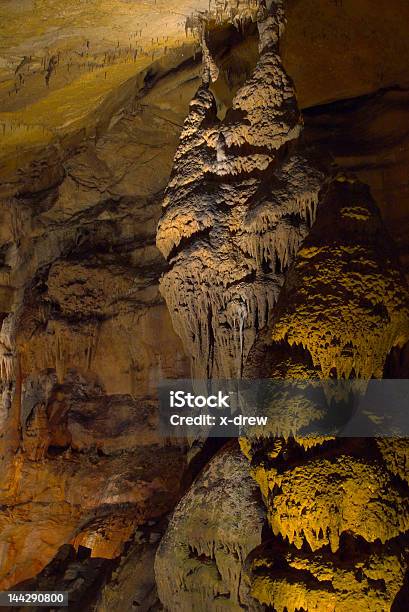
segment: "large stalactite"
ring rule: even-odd
[[[166,193],[157,235],[157,245],[169,262],[169,269],[161,282],[161,290],[167,302],[175,327],[192,359],[192,372],[195,377],[239,377],[258,330],[267,324],[284,279],[284,274],[314,219],[326,178],[320,166],[300,142],[302,124],[292,82],[283,68],[277,47],[284,21],[282,3],[278,1],[268,11],[259,9],[258,20],[260,58],[252,75],[237,92],[224,120],[219,120],[210,82],[218,76],[217,66],[203,38],[204,75],[203,83],[192,101],[175,158],[173,171]]]
[[[408,0],[368,0],[143,0],[3,0],[0,11],[0,589],[68,591],[72,612],[151,610],[173,612],[234,610],[399,612],[408,610],[409,443],[405,438],[344,439],[327,433],[304,437],[293,429],[298,424],[310,425],[323,415],[324,392],[319,405],[300,395],[291,405],[281,389],[295,378],[331,390],[338,381],[360,389],[368,377],[409,377],[407,290],[384,222],[395,238],[401,263],[409,279]],[[157,424],[157,386],[162,379],[189,377],[190,368],[195,377],[282,378],[272,404],[265,404],[272,425],[230,442],[211,439],[190,449],[185,440],[163,438]],[[366,189],[354,176],[368,183],[384,220]],[[205,69],[200,76],[200,45]],[[332,155],[343,171],[327,160]]]

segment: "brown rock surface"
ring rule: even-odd
[[[286,3],[287,27],[281,47],[284,64],[296,83],[300,106],[304,108],[374,92],[382,88],[396,85],[409,86],[408,60],[409,54],[409,44],[407,36],[407,23],[409,19],[409,6],[405,0],[377,0],[376,5],[370,0],[290,0]]]
[[[157,196],[165,182],[183,107],[175,107],[173,124],[160,116],[163,97],[179,99],[174,89],[189,88],[189,67],[177,81],[162,80],[159,90],[147,97],[145,109],[124,115],[96,144],[88,143],[65,163],[58,183],[41,192],[31,191],[13,201],[19,213],[20,233],[14,238],[12,220],[8,225],[12,242],[8,245],[13,254],[7,265],[13,285],[17,288],[15,302],[3,325],[3,380],[1,506],[1,583],[2,589],[37,573],[66,541],[91,548],[93,556],[117,557],[137,524],[169,510],[175,502],[186,465],[183,446],[166,446],[157,434],[156,383],[163,377],[184,377],[189,368],[158,291],[158,278],[164,266],[153,244],[158,213]]]

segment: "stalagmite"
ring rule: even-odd
[[[227,609],[235,611],[250,609],[256,612],[259,608],[258,603],[250,597],[247,584],[242,573],[243,563],[249,552],[261,542],[261,534],[265,519],[261,503],[258,499],[256,485],[249,476],[247,462],[236,445],[230,444],[215,456],[176,508],[166,533],[158,549],[155,565],[155,571],[160,599],[169,612],[220,612]]]
[[[281,2],[275,2],[268,11],[257,6],[260,58],[254,72],[238,91],[224,120],[218,120],[215,99],[208,83],[217,79],[218,69],[203,36],[204,75],[202,84],[190,105],[189,115],[185,121],[163,205],[163,214],[157,231],[157,244],[169,263],[169,270],[162,279],[161,290],[167,302],[175,327],[191,357],[193,374],[197,377],[240,377],[245,360],[258,330],[268,323],[287,269],[314,220],[321,192],[326,182],[324,173],[299,142],[302,124],[292,83],[283,68],[278,51],[278,42],[284,21]]]
[[[325,552],[286,551],[282,545],[262,546],[252,554],[251,564],[253,568],[253,591],[258,600],[280,612],[294,612],[301,610],[324,612],[346,612],[366,610],[383,612],[390,609],[390,605],[399,591],[405,575],[405,559],[397,546],[392,543],[384,547],[376,545],[368,552],[359,541],[355,542],[351,541],[350,545],[356,560],[356,566],[351,568],[351,564],[340,554],[332,555]]]

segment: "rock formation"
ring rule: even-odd
[[[242,573],[244,561],[252,548],[260,544],[265,517],[257,487],[249,475],[247,461],[241,454],[237,444],[230,444],[214,457],[175,509],[168,528],[156,554],[155,571],[159,596],[166,609],[184,612],[196,612],[250,609],[256,611],[259,607],[249,594],[249,586]]]
[[[320,551],[315,553],[290,550],[286,546],[266,547],[255,552],[252,561],[255,568],[254,591],[259,599],[266,605],[280,612],[287,610],[307,610],[347,612],[352,609],[363,610],[389,610],[404,581],[407,563],[400,547],[393,544],[382,546],[375,544],[367,549],[364,540],[358,540],[350,542],[345,541],[344,551],[331,555]]]
[[[252,75],[236,93],[231,107],[222,121],[218,119],[215,99],[209,85],[212,78],[217,79],[218,73],[205,45],[203,83],[191,103],[188,116],[184,124],[171,178],[166,193],[157,234],[157,245],[171,265],[161,283],[161,290],[166,300],[176,329],[192,362],[192,374],[198,378],[239,378],[258,330],[267,324],[284,279],[284,274],[313,221],[325,181],[324,175],[299,142],[302,124],[292,83],[284,70],[278,51],[278,43],[283,24],[282,4],[278,2],[268,11],[260,11],[258,24],[260,57]]]
[[[272,51],[276,60],[280,8],[273,7],[274,18],[259,18],[260,59],[249,82],[239,89],[224,120],[218,121],[215,100],[207,84],[219,74],[206,46],[204,84],[194,99],[183,129],[156,241],[171,265],[162,282],[162,290],[187,353],[191,355],[194,376],[241,377],[244,360],[246,375],[256,378],[313,379],[382,377],[388,355],[396,348],[402,349],[409,338],[408,292],[390,241],[368,190],[354,178],[340,174],[323,189],[324,175],[315,174],[315,189],[294,197],[291,187],[305,186],[294,151],[300,127],[280,119],[286,80],[282,77],[271,83],[258,79]],[[347,610],[354,606],[379,610],[392,606],[404,585],[407,564],[409,515],[407,481],[404,465],[407,445],[391,440],[336,439],[332,436],[309,438],[276,438],[273,431],[259,431],[240,442],[251,464],[251,470],[262,491],[273,536],[271,544],[258,547],[247,562],[253,597],[264,605],[280,610]],[[297,206],[291,212],[307,220],[299,211],[304,201],[317,205],[321,197],[318,220],[308,235],[298,232],[298,242],[279,222],[276,204],[283,205],[288,219],[288,195]],[[168,585],[159,550],[157,579],[161,598],[170,611],[184,605]],[[180,540],[187,541],[182,516],[189,514],[182,501],[167,535],[175,551]],[[183,578],[177,581],[192,607],[196,586]],[[273,115],[266,123],[253,99],[267,100]],[[243,179],[258,169],[257,189],[249,193]],[[218,609],[210,578],[206,578],[208,606]],[[282,290],[284,275],[302,240],[305,239]],[[251,282],[245,282],[240,263],[250,264]],[[260,326],[267,326],[249,352]],[[275,181],[285,167],[286,181]],[[288,94],[293,112],[296,108],[293,93]],[[317,419],[316,407],[310,406],[312,421]],[[308,227],[316,217],[312,207]],[[266,301],[267,313],[259,309]],[[268,74],[275,73],[270,62]]]
[[[260,602],[280,610],[349,610],[353,607],[377,610],[389,609],[403,587],[407,565],[409,516],[406,455],[408,447],[407,440],[344,438],[278,438],[265,433],[243,440],[242,448],[251,461],[253,475],[261,487],[273,536],[269,547],[255,551],[249,565],[253,583],[252,593]],[[355,180],[341,175],[330,187],[314,227],[299,252],[276,307],[271,327],[256,342],[249,356],[247,376],[278,378],[362,378],[381,377],[388,354],[396,347],[403,347],[409,338],[408,289],[398,267],[392,244],[366,187]]]

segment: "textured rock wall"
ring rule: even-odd
[[[130,3],[119,0],[72,2],[68,8],[60,0],[1,3],[0,78],[0,281],[2,402],[0,408],[1,483],[0,496],[0,570],[2,589],[39,572],[30,586],[67,586],[81,611],[89,606],[88,593],[95,595],[105,579],[108,584],[100,606],[127,608],[144,596],[146,584],[152,584],[152,548],[136,538],[129,554],[124,553],[118,575],[109,576],[116,561],[96,557],[117,557],[137,526],[174,506],[186,464],[183,448],[162,448],[154,430],[156,403],[154,388],[160,376],[187,376],[190,369],[157,288],[159,276],[166,268],[154,245],[155,224],[188,104],[198,86],[199,52],[196,64],[188,61],[197,49],[202,20],[188,16],[196,9],[208,11],[208,1]],[[369,183],[403,259],[408,253],[407,98],[407,0],[333,0],[299,0],[287,3],[288,25],[280,44],[285,70],[294,79],[301,108],[356,96],[360,98],[307,110],[304,137],[335,155],[337,161]],[[345,608],[362,606],[362,582],[367,592],[366,607],[384,609],[400,587],[402,575],[402,541],[368,545],[343,534],[338,552],[330,556],[326,547],[305,554],[275,540],[271,550],[256,554],[265,575],[277,577],[264,592],[280,601],[299,601],[312,608],[323,604],[317,581],[328,589],[323,599],[333,606],[328,576]],[[250,22],[258,20],[258,1],[211,2],[207,43],[216,80],[211,86],[220,120],[259,59],[259,36]],[[364,474],[374,489],[389,485],[391,474],[405,482],[408,447],[404,440],[391,444],[380,440],[377,446],[336,449],[349,459],[346,474]],[[293,160],[304,153],[296,140],[289,151],[266,151],[275,161],[282,190],[258,174],[256,181],[273,205],[298,186]],[[301,346],[274,345],[276,375],[317,376],[317,369]],[[258,249],[268,251],[275,228],[251,229],[245,240],[252,248],[248,265],[259,270]],[[388,356],[386,372],[407,376],[408,354],[395,347]],[[81,560],[84,550],[64,547],[44,573],[40,572],[64,542],[90,547],[91,559]],[[270,457],[294,456],[280,441],[269,450]],[[233,363],[240,351],[240,320],[236,318]],[[226,125],[246,122],[231,116],[212,133],[224,132]],[[140,567],[140,556],[145,559],[143,581],[132,586]],[[247,352],[254,331],[244,328],[243,347]],[[381,257],[369,258],[364,256],[382,277]],[[277,559],[285,558],[283,579],[279,586]],[[295,446],[296,462],[308,444],[305,439]],[[289,87],[290,110],[296,117],[291,82],[283,75]],[[288,578],[287,563],[296,571],[300,586]],[[246,158],[252,153],[241,146],[230,155]],[[280,521],[280,529],[299,542],[288,524]],[[339,364],[349,369],[354,357],[346,353]],[[365,317],[370,306],[351,301]],[[375,326],[381,318],[376,310],[368,316]],[[294,484],[289,472],[285,478],[286,491]],[[317,547],[314,532],[306,530],[312,546]],[[314,332],[314,347],[326,343]],[[287,502],[284,494],[279,501],[281,511]],[[366,326],[351,321],[358,332]],[[256,113],[252,125],[260,132]],[[269,488],[259,473],[263,491]]]
[[[158,290],[158,278],[164,266],[154,243],[161,191],[167,180],[181,122],[186,111],[178,96],[191,97],[194,68],[187,66],[175,80],[163,79],[155,91],[146,95],[144,108],[135,108],[135,101],[98,141],[84,143],[63,161],[57,156],[52,165],[33,166],[13,201],[2,201],[4,272],[14,297],[10,302],[4,293],[1,340],[2,360],[1,459],[0,514],[0,583],[3,589],[39,572],[64,543],[91,548],[93,557],[116,558],[138,524],[168,511],[175,504],[186,464],[183,445],[166,446],[157,434],[156,387],[161,377],[184,377],[190,369]],[[162,106],[164,98],[173,103],[172,123]]]

